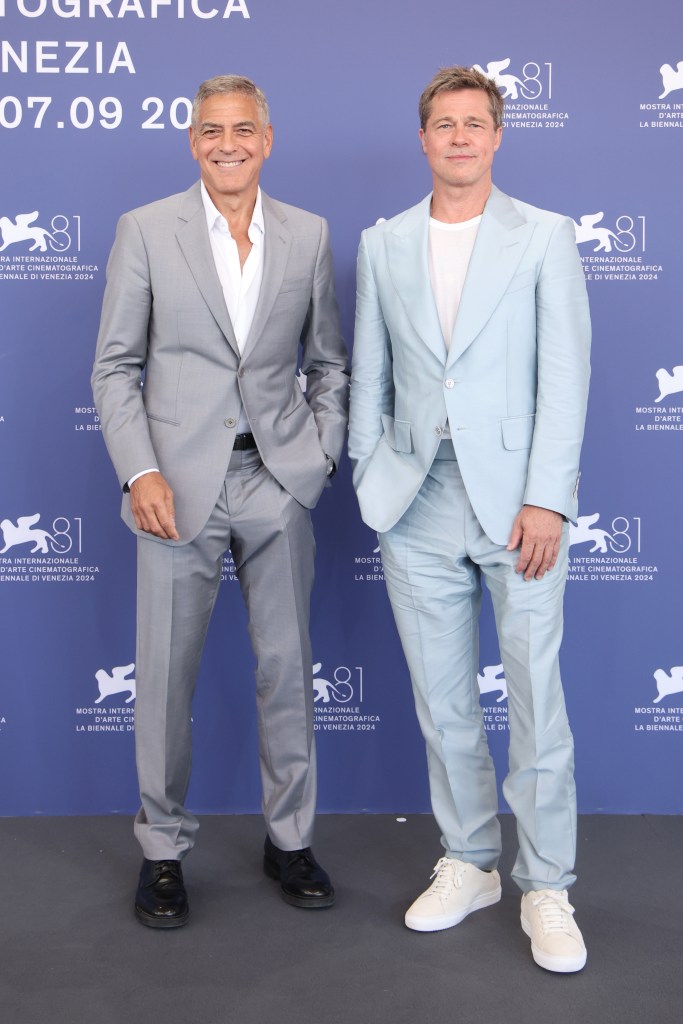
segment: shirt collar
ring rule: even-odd
[[[229,235],[230,233],[227,221],[215,206],[202,180],[200,181],[201,198],[206,218],[208,231],[211,232],[214,227],[220,228],[223,224]],[[264,237],[265,231],[262,203],[262,195],[260,185],[257,190],[257,195],[248,233],[251,243],[255,242],[259,235]]]

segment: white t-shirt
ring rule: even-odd
[[[449,224],[430,218],[429,229],[429,273],[445,345],[449,349],[467,271],[481,218],[480,215],[464,222]]]
[[[447,351],[449,350],[466,275],[481,218],[481,215],[466,221],[454,224],[442,222],[430,217],[429,230],[429,271],[432,288],[444,341]],[[450,424],[446,422],[443,439],[451,437]]]

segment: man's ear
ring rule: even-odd
[[[196,143],[194,131],[192,125],[188,129],[188,135],[189,143],[192,155],[195,160],[199,159],[196,147]]]

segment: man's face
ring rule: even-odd
[[[242,93],[214,94],[202,103],[196,128],[190,126],[189,135],[192,155],[198,161],[201,177],[216,206],[222,198],[255,198],[262,163],[269,157],[272,146],[272,125],[264,126],[256,100]]]
[[[435,184],[440,183],[446,186],[467,188],[490,184],[493,158],[501,142],[502,129],[494,127],[487,94],[478,88],[438,93],[434,98],[425,130],[419,129],[423,149],[433,174]]]

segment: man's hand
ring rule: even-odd
[[[131,511],[138,529],[164,539],[180,540],[180,538],[175,526],[175,517],[173,492],[159,471],[147,473],[135,480],[130,488]]]
[[[521,546],[519,559],[514,571],[524,574],[525,580],[540,579],[556,564],[562,532],[563,518],[558,512],[531,505],[524,505],[514,522],[507,550],[512,551]]]

